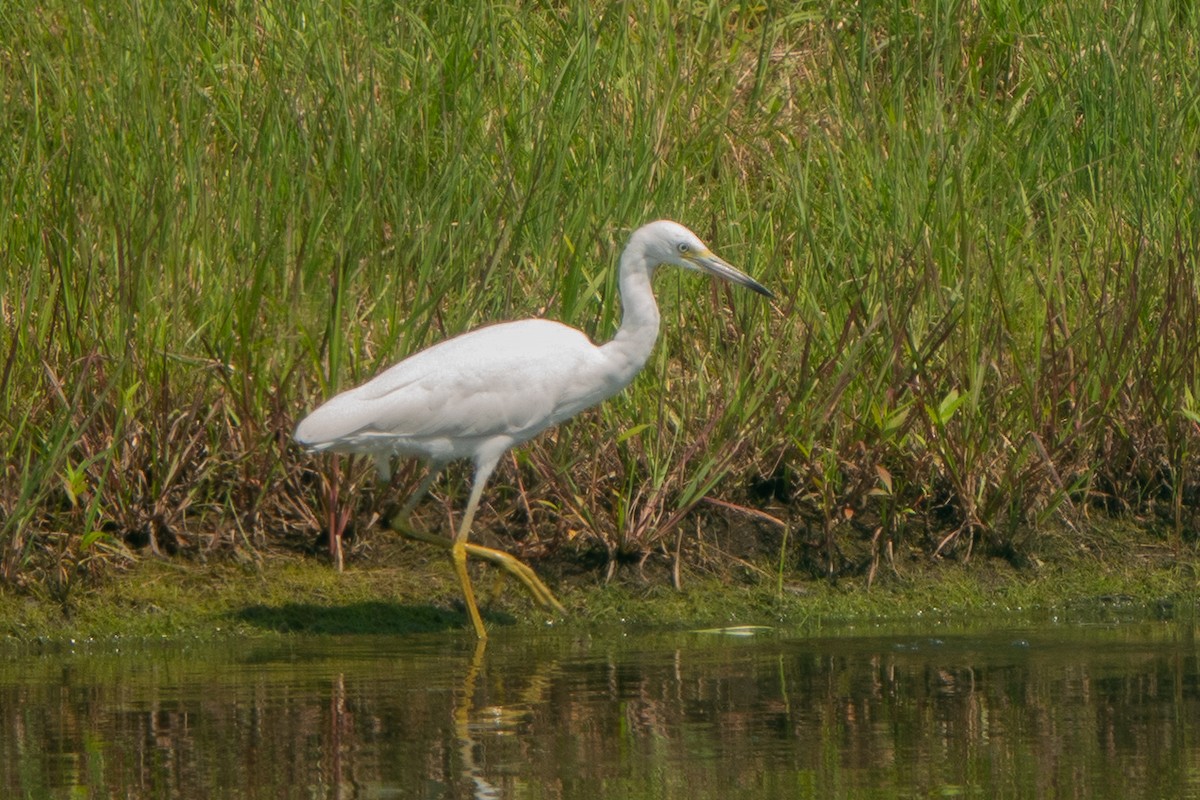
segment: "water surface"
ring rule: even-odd
[[[1177,621],[1025,626],[965,632],[845,633],[802,637],[772,630],[744,637],[710,632],[497,633],[484,650],[458,632],[425,637],[319,637],[190,647],[94,644],[52,654],[0,655],[0,793],[3,797],[244,798],[703,798],[814,797],[1200,797],[1200,673],[1194,625]]]

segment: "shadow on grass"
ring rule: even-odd
[[[275,606],[259,605],[248,606],[232,614],[234,619],[265,630],[286,633],[332,634],[409,634],[463,629],[470,624],[464,612],[449,610],[430,606],[371,601],[337,606],[327,606],[308,603],[287,603]],[[501,623],[510,621],[505,615],[485,614],[485,617]]]

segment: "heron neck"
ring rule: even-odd
[[[643,262],[629,257],[627,252],[621,259],[619,282],[623,316],[621,325],[612,340],[603,347],[606,352],[612,359],[623,385],[628,384],[647,361],[658,336],[660,317],[652,289],[650,271]]]

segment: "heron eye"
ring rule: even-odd
[[[686,242],[681,242],[676,246],[680,254],[685,255],[690,251],[690,245]]]

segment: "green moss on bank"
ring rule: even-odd
[[[951,624],[1045,618],[1093,620],[1128,614],[1193,614],[1200,572],[1200,556],[1190,548],[1182,552],[1154,545],[1134,532],[1123,531],[1092,539],[1088,548],[1064,548],[1017,569],[1004,560],[979,557],[966,564],[924,560],[880,570],[870,586],[865,579],[789,581],[782,587],[757,572],[755,578],[712,573],[685,575],[682,591],[629,570],[607,585],[598,572],[571,576],[545,564],[542,570],[570,613],[564,618],[547,617],[510,581],[494,595],[493,570],[479,565],[474,573],[486,620],[495,634],[518,635],[552,626],[583,631],[617,628],[765,625],[795,630],[862,624]],[[73,593],[65,603],[48,595],[0,593],[0,636],[12,643],[81,640],[191,640],[295,635],[400,635],[431,632],[470,636],[457,585],[447,562],[421,548],[402,546],[355,560],[340,574],[319,558],[290,554],[268,554],[255,561],[199,563],[144,558],[122,574]]]

